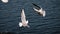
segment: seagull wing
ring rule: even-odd
[[[39,10],[35,8],[32,8],[36,11],[39,12]]]
[[[26,17],[24,11],[24,9],[22,9],[21,18],[22,23],[25,22],[26,22]]]
[[[9,1],[7,0],[1,0],[2,2],[7,3]]]
[[[40,8],[42,8],[37,5],[33,3],[32,3],[34,6],[40,9]]]

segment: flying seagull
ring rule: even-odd
[[[22,27],[22,26],[25,27],[29,27],[27,28],[31,27],[28,25],[28,20],[26,20],[26,15],[25,17],[24,9],[22,9],[21,16],[21,21],[23,22],[19,22],[19,26]]]
[[[4,3],[8,3],[8,0],[0,0]]]
[[[32,8],[40,15],[44,17],[45,17],[46,13],[46,11],[42,9],[42,8],[37,5],[33,3],[32,3],[35,7]],[[38,9],[35,8],[36,6],[37,8]]]

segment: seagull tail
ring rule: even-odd
[[[46,12],[44,10],[43,15],[44,18],[46,16]]]
[[[27,25],[28,28],[31,28],[29,27],[31,26]]]

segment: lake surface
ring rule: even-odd
[[[6,3],[1,2],[1,0],[0,1],[0,32],[15,32],[15,34],[60,34],[60,0],[10,0],[8,1],[10,2]],[[27,27],[23,28],[25,27],[19,27],[18,23],[19,24],[20,21],[21,23],[21,17],[20,19],[21,15],[21,9],[24,8],[25,10],[26,17],[29,22],[29,24],[30,28],[25,28]],[[33,6],[31,3],[36,3],[37,5],[42,7],[46,12],[46,15],[47,16],[43,17],[39,15],[35,12],[34,13]]]

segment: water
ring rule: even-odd
[[[0,32],[13,32],[17,34],[60,34],[60,0],[9,0],[9,2],[5,4],[6,3],[2,3],[0,0]],[[24,8],[25,10],[25,12],[27,20],[29,20],[29,22],[30,28],[26,28],[22,27],[20,28],[18,24],[19,24],[20,21],[21,23],[21,17],[20,19],[21,15],[20,16],[21,12],[21,9]],[[39,16],[36,12],[34,12],[33,8],[32,10],[33,5],[30,3],[35,3],[43,8],[46,12],[46,17]]]

